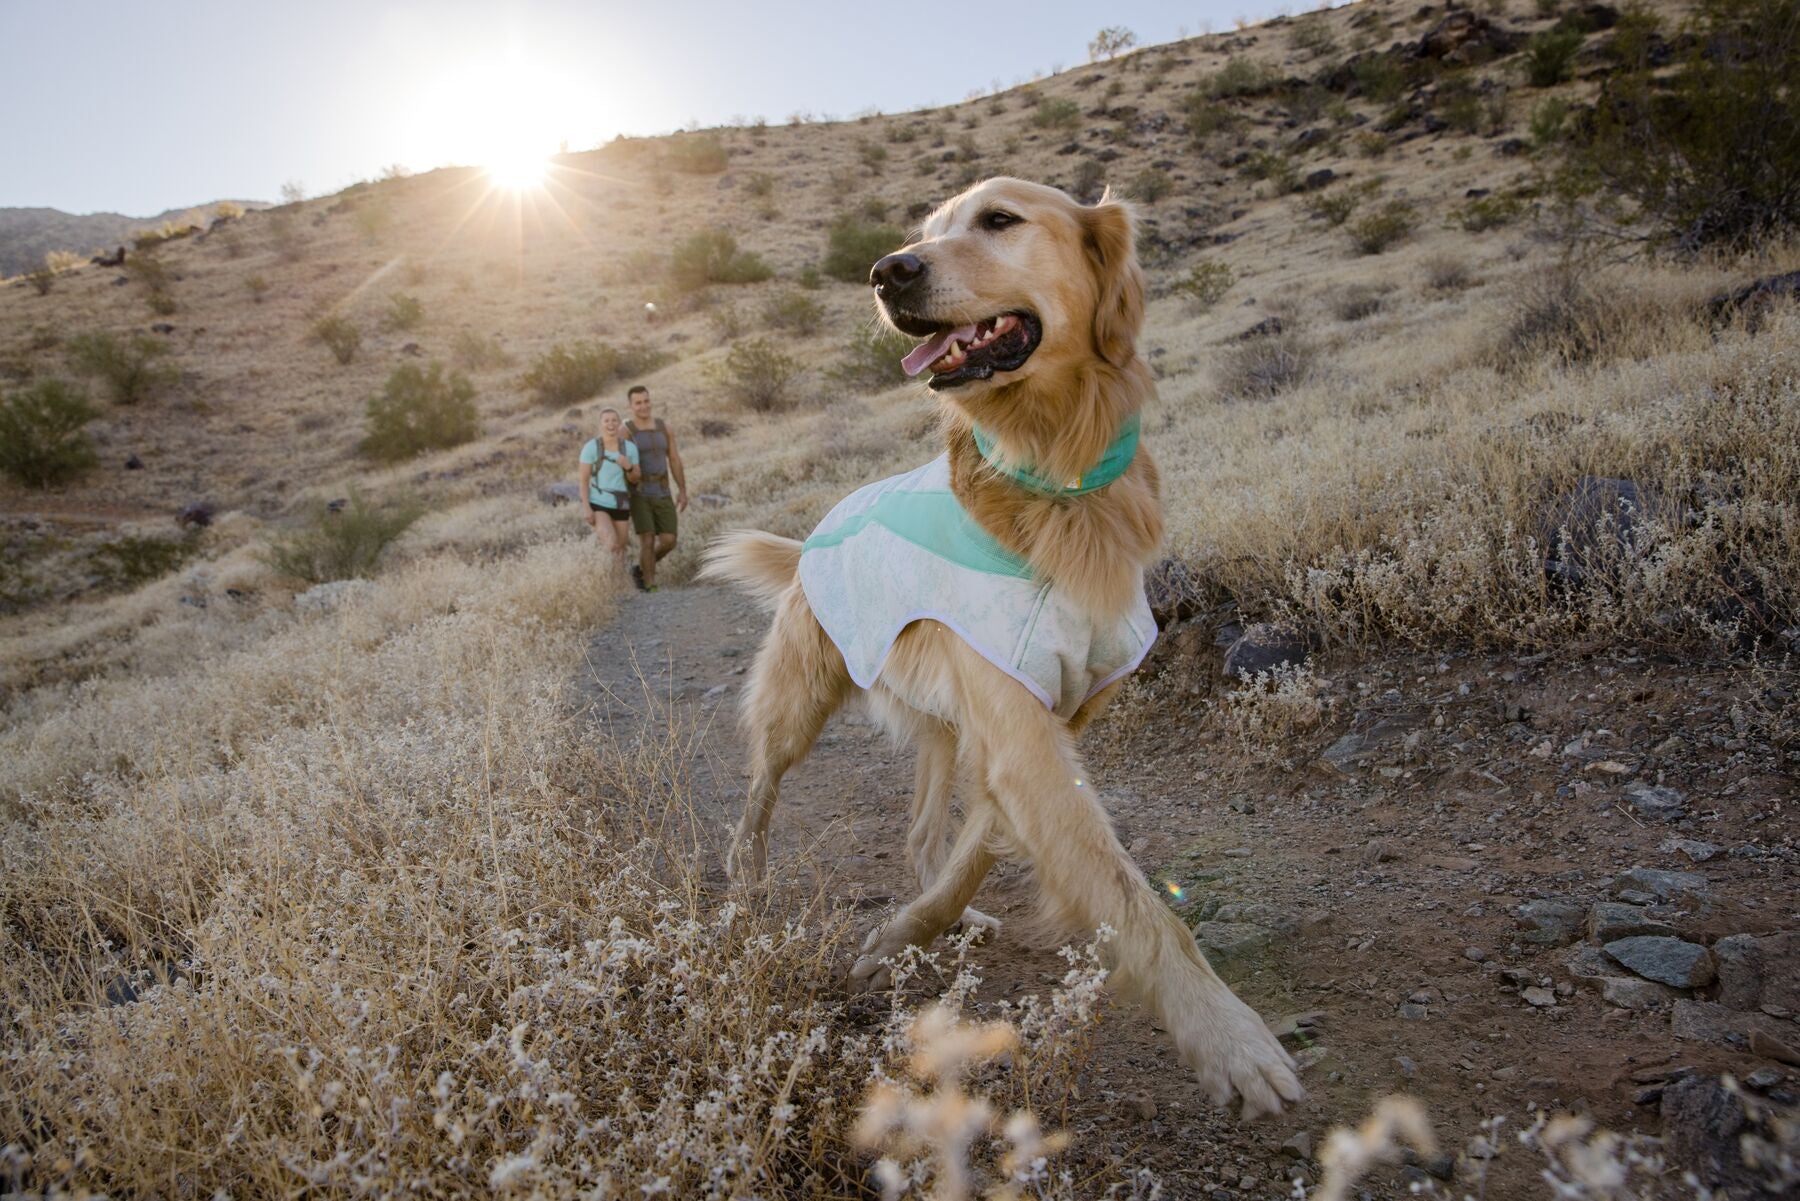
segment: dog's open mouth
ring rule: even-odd
[[[1004,314],[960,327],[938,329],[903,358],[902,366],[908,376],[915,376],[929,369],[933,375],[927,384],[935,391],[993,377],[994,373],[1017,370],[1030,357],[1041,339],[1041,325],[1033,315],[1021,312]]]

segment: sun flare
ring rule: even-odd
[[[526,151],[516,152],[504,152],[488,157],[484,168],[495,186],[505,190],[517,192],[540,188],[544,185],[550,162],[546,157]]]

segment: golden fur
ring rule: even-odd
[[[1116,689],[1109,687],[1065,722],[937,622],[920,621],[901,632],[865,702],[890,728],[919,747],[908,851],[923,893],[870,935],[850,976],[858,984],[879,988],[889,977],[884,962],[908,944],[925,945],[958,921],[993,921],[966,907],[999,853],[1030,861],[1050,914],[1073,931],[1115,930],[1106,950],[1115,983],[1150,1007],[1211,1099],[1222,1105],[1239,1096],[1246,1116],[1275,1112],[1302,1095],[1291,1061],[1257,1016],[1221,982],[1121,846],[1080,765],[1073,739]],[[922,299],[909,300],[910,316],[948,327],[1022,309],[1041,319],[1042,341],[1022,367],[942,392],[953,490],[976,521],[1100,621],[1132,605],[1162,534],[1158,472],[1144,447],[1119,480],[1076,498],[1029,492],[989,466],[975,448],[971,428],[976,421],[993,436],[1001,459],[1067,479],[1089,468],[1154,389],[1135,344],[1144,308],[1129,210],[1109,199],[1085,208],[1053,188],[1002,178],[987,181],[940,207],[907,250],[929,269]],[[731,851],[733,879],[754,883],[766,871],[766,830],[784,773],[804,757],[830,715],[857,691],[836,648],[814,618],[797,578],[800,544],[760,532],[740,530],[710,546],[705,574],[737,581],[775,608],[774,623],[753,665],[741,712],[753,759],[746,809]],[[989,229],[982,218],[999,208],[1018,220],[1000,229]],[[960,781],[966,820],[956,831],[950,803]]]

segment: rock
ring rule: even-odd
[[[1751,1029],[1749,1037],[1749,1047],[1753,1054],[1774,1060],[1792,1066],[1800,1066],[1800,1050],[1793,1045],[1759,1028]]]
[[[1322,1011],[1310,1011],[1301,1013],[1288,1015],[1269,1024],[1269,1030],[1278,1039],[1297,1037],[1308,1039],[1316,1038],[1324,1015]]]
[[[1455,1157],[1448,1153],[1440,1153],[1429,1155],[1422,1155],[1411,1148],[1406,1148],[1402,1156],[1402,1162],[1408,1165],[1420,1167],[1428,1174],[1442,1181],[1448,1181],[1455,1175]]]
[[[153,332],[162,335],[170,335],[174,333],[176,328],[172,323],[162,322],[152,323],[150,327]]]
[[[1310,1160],[1312,1156],[1312,1144],[1310,1134],[1304,1130],[1291,1136],[1281,1144],[1279,1150],[1283,1155],[1296,1160]]]
[[[1283,906],[1261,902],[1245,901],[1231,901],[1221,906],[1212,916],[1212,921],[1228,923],[1257,925],[1283,935],[1295,933],[1301,926],[1300,914],[1296,910]]]
[[[1554,994],[1551,990],[1536,986],[1523,989],[1520,994],[1521,998],[1529,1005],[1536,1008],[1547,1008],[1554,1007],[1556,1000]]]
[[[1662,985],[1649,980],[1627,977],[1608,977],[1601,980],[1601,995],[1606,1002],[1621,1008],[1641,1012],[1663,1008],[1670,1003],[1673,994]]]
[[[1714,948],[1719,981],[1718,1002],[1733,1009],[1753,1012],[1768,1004],[1792,1012],[1800,1012],[1800,932],[1789,931],[1764,936],[1736,935],[1719,940]]]
[[[318,584],[297,595],[294,600],[295,609],[302,612],[330,612],[357,598],[371,593],[377,588],[373,582],[363,579],[345,579]]]
[[[1715,979],[1716,969],[1712,954],[1703,946],[1668,936],[1633,936],[1606,943],[1604,947],[1607,954],[1640,976],[1674,987],[1688,989],[1703,987]]]
[[[1575,941],[1579,937],[1585,915],[1579,906],[1569,901],[1557,899],[1525,901],[1517,910],[1519,924],[1525,932],[1521,935],[1522,941],[1551,946],[1563,946]]]
[[[1344,771],[1352,770],[1364,749],[1364,740],[1362,736],[1354,733],[1347,733],[1336,740],[1323,752],[1321,758],[1330,765]]]
[[[1337,176],[1336,172],[1329,168],[1321,168],[1306,175],[1302,182],[1301,191],[1315,191],[1326,187],[1336,180]]]
[[[1685,894],[1701,894],[1706,891],[1708,882],[1703,874],[1672,871],[1636,866],[1614,878],[1613,885],[1615,896],[1622,896],[1624,891],[1633,891],[1647,894],[1659,900],[1670,900]]]
[[[121,1006],[137,1002],[140,997],[139,991],[130,978],[124,975],[118,975],[108,982],[103,991],[104,1000],[109,1007]]]
[[[1580,980],[1591,982],[1597,987],[1605,980],[1617,977],[1618,973],[1617,964],[1598,947],[1584,944],[1570,950],[1563,963],[1570,974]]]
[[[1121,1099],[1120,1108],[1124,1113],[1141,1121],[1151,1121],[1157,1117],[1159,1110],[1157,1103],[1147,1094],[1139,1093]]]
[[[1791,1026],[1763,1014],[1741,1013],[1712,1002],[1682,998],[1675,1001],[1671,1018],[1671,1033],[1675,1038],[1686,1041],[1703,1042],[1742,1049],[1748,1046],[1751,1035],[1759,1031],[1769,1037],[1780,1039],[1786,1037]]]
[[[1194,926],[1194,936],[1196,943],[1211,962],[1252,955],[1270,944],[1275,936],[1272,931],[1255,924],[1203,921]]]
[[[123,465],[125,470],[141,470],[144,465],[139,456],[134,453],[128,456]]]
[[[1765,1092],[1779,1085],[1785,1076],[1779,1069],[1769,1068],[1760,1068],[1746,1076],[1744,1080],[1745,1085],[1756,1091]]]
[[[205,528],[211,525],[216,513],[215,507],[208,501],[194,501],[184,506],[178,512],[175,519],[177,524],[185,528]]]
[[[1740,1142],[1750,1126],[1742,1100],[1716,1077],[1706,1076],[1680,1081],[1666,1087],[1661,1098],[1663,1152],[1675,1173],[1691,1172],[1700,1184],[1721,1198],[1746,1199],[1774,1195],[1761,1190],[1756,1175],[1743,1161]]]
[[[1439,60],[1452,65],[1472,65],[1482,63],[1515,51],[1523,42],[1523,35],[1499,27],[1486,18],[1465,9],[1451,12],[1426,32],[1413,52],[1416,58]]]
[[[1489,957],[1487,952],[1479,946],[1469,945],[1462,950],[1462,957],[1467,960],[1478,964],[1487,961]]]
[[[716,509],[728,506],[731,502],[729,495],[714,493],[696,493],[693,498],[694,504],[705,509]]]
[[[1258,339],[1278,336],[1283,333],[1285,326],[1280,316],[1270,316],[1227,340],[1231,342],[1244,342]]]
[[[1649,917],[1645,909],[1637,906],[1612,902],[1598,902],[1590,909],[1586,926],[1587,936],[1602,944],[1638,935],[1672,936],[1676,933],[1673,928]]]
[[[1397,1007],[1397,1014],[1401,1019],[1417,1021],[1425,1019],[1428,1015],[1428,1007],[1412,1002],[1404,1002]]]
[[[1693,862],[1706,862],[1717,856],[1719,848],[1713,844],[1699,840],[1677,837],[1671,837],[1663,841],[1658,848],[1664,854],[1680,853]]]
[[[406,342],[400,349],[401,354],[411,357],[419,357],[424,353],[419,343],[415,342]]]
[[[1539,517],[1538,530],[1541,545],[1547,549],[1543,568],[1550,579],[1572,587],[1584,584],[1592,575],[1613,576],[1619,563],[1634,557],[1649,546],[1659,523],[1672,516],[1676,507],[1666,504],[1655,490],[1630,480],[1583,476],[1573,489],[1554,498]]]
[[[1679,820],[1687,815],[1687,807],[1684,795],[1678,790],[1671,787],[1652,785],[1639,780],[1626,785],[1623,790],[1624,798],[1636,814],[1649,820],[1666,822]]]
[[[1306,641],[1291,630],[1270,623],[1256,623],[1247,627],[1237,641],[1227,650],[1224,660],[1224,674],[1229,680],[1252,677],[1262,672],[1272,672],[1279,668],[1304,664],[1307,653]]]
[[[1731,292],[1713,296],[1706,305],[1714,322],[1740,318],[1750,332],[1757,332],[1770,309],[1781,303],[1794,303],[1800,300],[1800,271],[1758,279]]]
[[[1181,560],[1171,557],[1162,560],[1145,573],[1146,594],[1152,613],[1160,628],[1164,629],[1195,616],[1210,607],[1215,591],[1206,579]]]
[[[712,700],[724,695],[731,685],[722,683],[708,688],[702,693],[702,700]]]
[[[567,503],[580,503],[581,497],[578,484],[566,482],[558,482],[540,489],[539,497],[544,503],[555,506]]]

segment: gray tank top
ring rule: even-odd
[[[654,429],[641,430],[629,421],[624,427],[639,450],[640,481],[632,488],[635,493],[648,497],[666,497],[670,495],[668,484],[668,438],[664,421],[654,418]]]

